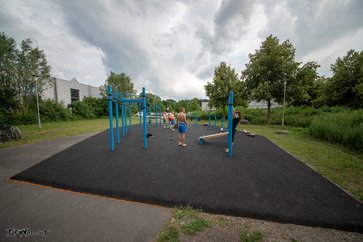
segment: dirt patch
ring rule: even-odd
[[[297,241],[331,241],[329,242],[337,241],[363,241],[363,234],[356,233],[324,228],[303,226],[302,225],[284,224],[247,218],[218,215],[214,215],[203,213],[199,214],[205,219],[212,222],[213,226],[204,231],[192,236],[181,232],[180,237],[180,241],[184,242],[201,241],[216,242],[222,241],[226,242],[231,241],[241,241],[240,238],[241,231],[247,231],[251,233],[255,232],[259,232],[263,234],[263,241],[290,241],[288,242]],[[172,219],[169,224],[178,227],[182,225],[183,221]]]

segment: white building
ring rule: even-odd
[[[71,79],[70,81],[57,78],[52,78],[53,86],[43,91],[42,95],[44,99],[49,99],[54,100],[58,102],[63,102],[66,107],[69,104],[73,101],[81,100],[85,97],[91,97],[100,98],[100,92],[98,87],[96,87],[80,83],[78,81],[76,78]]]
[[[215,108],[213,107],[209,107],[209,100],[200,100],[201,106],[201,110],[204,111],[215,111]]]

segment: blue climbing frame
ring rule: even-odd
[[[113,100],[115,103],[116,129],[116,140],[119,145],[120,141],[120,136],[118,120],[119,118],[118,112],[119,106],[119,102],[121,102],[122,127],[122,137],[127,133],[127,123],[126,114],[127,116],[126,104],[138,103],[142,104],[143,114],[143,128],[144,144],[144,148],[147,149],[147,125],[146,118],[147,114],[146,109],[146,94],[144,86],[142,89],[142,99],[127,99],[125,95],[119,95],[116,91],[113,95],[112,88],[109,84],[108,89],[108,102],[109,110],[110,144],[110,150],[113,152],[115,148],[114,143],[113,120]],[[131,105],[129,105],[129,111],[130,115],[129,124],[131,129],[132,112]],[[114,101],[113,99],[114,96]]]
[[[232,143],[233,121],[233,108],[234,94],[231,90],[229,97],[228,104],[228,150],[229,148],[228,156],[231,157],[232,157],[232,147],[233,147]]]

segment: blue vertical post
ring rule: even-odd
[[[214,114],[214,128],[216,128],[216,122],[217,118],[216,120],[216,114]]]
[[[131,129],[132,125],[132,107],[130,103],[129,108],[129,115],[130,113],[129,120],[129,126],[130,124],[129,128]]]
[[[156,128],[158,125],[158,106],[159,105],[155,104],[155,119],[156,117],[155,123]]]
[[[208,114],[208,127],[210,127],[210,121],[211,117],[210,119],[210,114]]]
[[[153,105],[149,104],[149,124],[153,123],[152,122],[151,117],[152,110],[152,106]]]
[[[231,90],[229,97],[228,104],[228,150],[229,148],[228,156],[231,157],[232,157],[232,143],[233,121],[233,104],[234,94]]]
[[[113,122],[112,103],[112,89],[110,85],[108,85],[108,97],[109,115],[109,124],[110,130],[110,149],[113,153],[114,149],[114,145],[113,128]]]
[[[147,149],[147,115],[146,98],[145,89],[143,86],[142,93],[142,99],[143,115],[143,127],[144,125],[143,129],[144,143],[144,149]]]
[[[124,107],[125,119],[125,132],[127,135],[128,131],[127,116],[127,107],[126,102]]]
[[[139,114],[139,120],[140,128],[142,125],[142,121],[140,113]],[[140,108],[138,109],[141,110],[142,110],[142,103],[140,103],[138,104]]]
[[[222,117],[221,120],[221,126],[223,130],[224,128],[224,117]]]
[[[119,106],[118,91],[116,91],[115,94],[115,107],[116,123],[116,143],[119,144],[120,144],[120,140],[119,123]]]
[[[124,138],[125,134],[125,111],[124,113],[125,103],[123,99],[124,97],[122,94],[121,98],[122,98],[121,106],[122,122],[122,135]]]

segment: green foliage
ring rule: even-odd
[[[181,227],[185,234],[194,235],[199,232],[201,232],[208,228],[212,226],[212,223],[206,220],[199,215],[203,211],[199,209],[195,209],[188,205],[184,207],[180,206],[174,207],[173,212],[173,217],[177,220],[181,220],[185,221],[182,225]]]
[[[33,99],[36,92],[41,93],[46,86],[51,85],[50,74],[50,67],[47,62],[44,52],[37,47],[33,49],[32,42],[30,39],[23,40],[20,44],[20,49],[18,49],[15,40],[4,33],[0,33],[0,91],[1,107],[0,109],[2,120],[10,124],[13,124],[23,119],[27,123],[31,122],[33,115],[29,109],[30,103]]]
[[[243,89],[244,89],[243,83],[239,80],[238,76],[234,69],[229,66],[224,62],[221,62],[219,66],[215,68],[213,82],[211,83],[208,82],[205,86],[206,96],[208,96],[210,100],[208,104],[218,109],[222,109],[226,115],[226,106],[228,103],[228,99],[230,91],[234,91],[235,102],[234,100],[235,105],[246,105]]]
[[[308,132],[311,136],[329,141],[329,142],[341,144],[358,150],[363,152],[363,110],[356,110],[354,111],[346,111],[337,113],[325,114],[316,116],[312,121],[308,129]]]
[[[287,88],[289,96],[288,98],[290,101],[290,105],[297,106],[312,106],[314,100],[318,98],[320,86],[322,85],[322,79],[318,76],[317,69],[320,66],[315,62],[308,62],[301,67],[297,69],[296,80],[292,82],[287,82]]]
[[[89,106],[93,112],[95,116],[99,118],[103,116],[107,116],[108,114],[108,102],[107,98],[100,98],[88,97],[84,97],[82,101],[83,102]],[[137,110],[133,112],[137,112]]]
[[[173,226],[171,226],[166,229],[166,230],[162,232],[157,241],[160,242],[179,242],[180,240],[180,236],[179,232],[177,228]]]
[[[242,73],[241,77],[245,82],[247,92],[251,99],[254,99],[258,101],[264,100],[268,102],[267,123],[270,124],[270,104],[272,100],[282,104],[283,97],[284,81],[291,81],[291,77],[293,77],[298,67],[298,63],[295,60],[295,50],[292,44],[287,40],[280,44],[278,38],[271,35],[270,34],[262,44],[259,50],[254,53],[249,55],[250,60],[248,64],[246,64],[246,69]],[[288,89],[286,93],[290,93]]]
[[[182,229],[186,234],[193,235],[197,234],[198,232],[202,232],[208,228],[212,226],[212,223],[200,217],[196,217],[198,218],[193,218],[189,221],[182,225]]]
[[[363,108],[363,51],[359,52],[357,51],[351,50],[347,52],[347,55],[341,58],[339,57],[336,61],[331,67],[333,73],[333,77],[327,80],[325,90],[324,96],[326,99],[326,103],[330,106],[341,105],[350,107],[355,108]]]
[[[173,208],[173,218],[177,219],[178,220],[185,218],[196,218],[200,216],[198,215],[202,212],[200,209],[196,209],[192,207],[189,205],[188,205],[184,207],[182,206],[177,206]]]
[[[67,106],[72,109],[72,114],[75,118],[79,118],[90,119],[97,117],[96,116],[93,109],[85,103],[81,101],[76,101]]]
[[[184,107],[186,110],[186,112],[189,112],[200,111],[201,109],[199,101],[199,99],[195,98],[191,99],[186,99],[180,100],[176,103],[174,105],[175,111],[179,111],[180,107]]]
[[[67,121],[72,119],[72,117],[70,111],[64,107],[62,103],[58,103],[55,101],[51,100],[47,100],[45,101],[41,101],[39,105],[40,113],[42,122],[48,122],[63,121]]]
[[[111,71],[110,74],[106,80],[104,86],[103,84],[100,88],[101,95],[103,95],[103,97],[107,97],[108,93],[108,85],[111,85],[112,89],[113,92],[117,91],[120,94],[131,94],[129,93],[135,94],[134,85],[132,82],[132,79],[127,75],[125,73],[117,74]]]
[[[264,237],[263,233],[259,231],[250,231],[242,230],[240,233],[240,241],[243,242],[253,242],[262,241]]]

